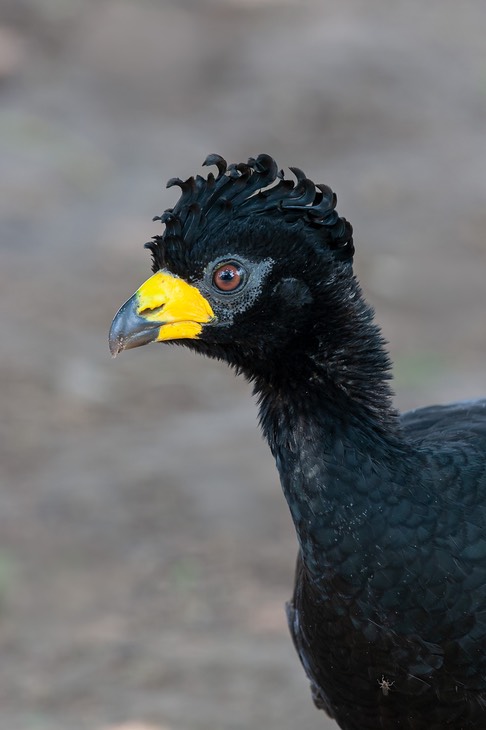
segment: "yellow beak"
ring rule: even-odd
[[[110,351],[114,357],[123,350],[140,346],[152,342],[180,339],[193,339],[198,337],[204,324],[214,319],[214,313],[209,303],[201,294],[198,289],[179,278],[164,271],[159,271],[143,283],[137,291],[118,311],[111,326],[109,337]]]

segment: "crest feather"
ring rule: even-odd
[[[224,158],[216,154],[209,154],[202,165],[217,167],[217,176],[210,172],[206,178],[200,175],[183,180],[176,177],[169,180],[166,187],[178,186],[181,190],[181,196],[173,208],[167,209],[162,215],[154,217],[166,225],[163,235],[156,236],[145,245],[152,253],[155,266],[159,267],[165,259],[164,252],[166,247],[183,249],[192,245],[209,221],[218,216],[236,218],[253,215],[279,217],[284,225],[299,220],[324,234],[326,243],[336,258],[343,260],[351,259],[354,252],[351,224],[339,216],[335,209],[337,198],[329,186],[313,183],[299,167],[289,167],[296,179],[287,179],[271,156],[264,154],[249,159],[247,163],[233,163],[228,165]]]

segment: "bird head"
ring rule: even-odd
[[[295,353],[314,337],[333,304],[338,292],[342,295],[342,280],[352,280],[352,226],[335,212],[336,196],[328,186],[314,184],[299,168],[290,168],[296,179],[286,179],[271,156],[262,154],[246,163],[228,165],[219,155],[209,155],[204,164],[217,166],[218,174],[170,180],[167,187],[179,186],[182,194],[175,206],[156,218],[166,225],[163,235],[154,237],[146,246],[152,252],[153,274],[117,312],[110,331],[110,349],[114,356],[123,350],[154,342],[178,342],[208,355],[222,359],[250,373],[289,350]]]

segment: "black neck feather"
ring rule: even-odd
[[[385,504],[389,496],[381,493],[393,483],[388,465],[396,462],[396,454],[405,464],[407,447],[401,437],[398,415],[391,405],[391,392],[388,384],[390,364],[379,329],[373,322],[373,313],[362,298],[357,284],[354,280],[349,295],[340,305],[327,310],[325,334],[315,339],[313,348],[303,352],[294,348],[274,367],[253,376],[260,405],[260,419],[263,432],[275,457],[283,488],[295,525],[305,564],[315,579],[335,579],[337,570],[342,580],[351,584],[365,579],[359,563],[372,547],[363,543],[371,534],[367,527],[376,504]]]

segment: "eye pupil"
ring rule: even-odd
[[[229,263],[221,266],[216,270],[213,276],[213,282],[218,290],[228,292],[235,291],[240,285],[243,279],[243,273],[240,267],[234,264]]]

